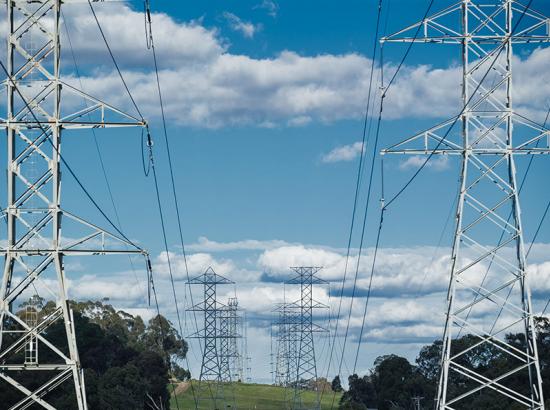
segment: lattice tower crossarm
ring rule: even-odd
[[[87,409],[83,375],[78,355],[73,314],[68,303],[64,257],[74,255],[97,255],[113,253],[146,253],[127,240],[119,237],[63,209],[61,203],[62,133],[74,129],[138,126],[146,126],[144,121],[113,107],[66,83],[60,75],[61,59],[60,25],[61,5],[73,1],[49,0],[11,0],[6,2],[7,49],[6,80],[4,84],[7,90],[6,119],[0,119],[0,126],[6,130],[7,142],[7,206],[2,214],[7,226],[6,245],[0,251],[5,258],[0,295],[0,383],[7,383],[20,393],[21,399],[10,408],[17,409],[38,405],[48,409],[54,409],[46,397],[57,387],[70,380],[74,384],[76,400],[74,406],[80,410]],[[56,308],[50,313],[25,322],[14,310],[25,297],[29,297],[30,288],[45,291],[56,303]],[[61,320],[66,335],[67,349],[54,345],[45,336],[49,327]],[[25,361],[25,343],[32,342],[34,351]],[[22,377],[32,372],[34,387],[30,387],[27,378],[23,382]],[[83,100],[83,105],[79,107],[75,100]]]
[[[487,1],[463,0],[432,16],[382,40],[386,42],[421,42],[459,45],[462,51],[462,95],[463,111],[457,116],[388,148],[381,153],[455,155],[461,158],[460,188],[456,217],[456,227],[451,256],[451,272],[441,359],[441,373],[437,399],[438,409],[455,409],[472,406],[479,394],[489,394],[504,407],[543,409],[544,403],[530,288],[528,281],[518,187],[516,176],[516,155],[550,154],[548,128],[515,112],[513,108],[512,77],[513,47],[519,44],[538,44],[550,42],[550,19],[513,0],[495,0]],[[480,365],[483,352],[499,353],[507,365],[488,373]],[[524,341],[520,343],[505,338],[507,333],[523,333]],[[457,344],[455,337],[468,335],[469,343]],[[449,128],[457,122],[463,126],[457,134]],[[458,20],[462,27],[455,27]]]

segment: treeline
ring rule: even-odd
[[[345,410],[363,410],[367,409],[390,410],[416,410],[414,398],[420,401],[420,409],[433,410],[439,379],[439,369],[442,345],[440,340],[422,348],[414,365],[402,357],[390,355],[377,358],[370,373],[362,376],[353,375],[348,378],[349,388],[342,396],[339,409]],[[517,366],[496,346],[486,343],[475,346],[481,339],[472,335],[465,335],[453,341],[453,347],[461,351],[472,346],[470,353],[460,356],[461,364],[487,377],[498,374],[503,374],[505,370]],[[460,401],[460,408],[466,410],[513,410],[526,408],[489,389],[483,389],[469,399]],[[537,318],[539,358],[543,382],[543,393],[546,400],[546,407],[550,409],[550,321],[545,318]],[[452,371],[450,375],[451,396],[453,397],[480,385],[465,377],[460,377]],[[529,391],[521,391],[525,386],[529,386],[528,373],[524,372],[507,377],[503,382],[509,387],[530,397]],[[523,334],[508,334],[505,340],[517,348],[525,352],[525,339]],[[333,389],[340,387],[339,379],[333,382]]]
[[[72,302],[78,347],[81,364],[84,370],[87,401],[90,410],[107,410],[169,408],[170,393],[168,389],[170,376],[182,379],[189,379],[189,373],[178,365],[187,353],[188,346],[168,320],[162,316],[157,316],[145,323],[140,316],[134,316],[122,311],[117,311],[110,305],[99,302],[88,302],[80,303]],[[46,396],[47,401],[58,410],[73,410],[75,406],[75,393],[72,383],[67,382],[57,388]],[[64,325],[61,320],[47,328],[43,334],[52,343],[64,352],[68,350]],[[50,375],[39,372],[24,372],[16,377],[28,388],[32,390],[42,385]],[[2,400],[1,408],[9,408],[21,398],[21,394],[6,383],[0,383],[0,396]],[[54,303],[34,299],[32,305],[38,315],[39,320],[53,312],[56,308]],[[58,357],[40,342],[38,348],[39,362],[48,363],[59,361]],[[24,303],[17,314],[23,319],[28,310]]]

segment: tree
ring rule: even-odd
[[[343,394],[340,404],[340,409],[353,410],[371,407],[386,410],[398,408],[407,410],[413,408],[411,398],[415,396],[423,397],[422,408],[427,410],[432,408],[437,393],[440,371],[442,340],[437,340],[421,349],[414,366],[405,359],[395,355],[381,356],[374,363],[374,367],[369,374],[362,377],[355,375],[349,377],[349,390]],[[459,351],[466,351],[466,353],[454,359],[461,365],[473,369],[479,374],[488,378],[493,378],[517,367],[519,363],[492,344],[483,342],[478,336],[467,334],[453,340],[451,355]],[[461,400],[459,408],[469,410],[496,410],[500,409],[517,410],[523,408],[518,403],[490,389],[485,388]],[[538,350],[542,381],[550,379],[550,320],[546,318],[536,318]],[[479,386],[479,384],[456,372],[449,372],[449,397],[456,397],[463,393]],[[511,374],[500,383],[529,398],[529,375],[526,371]],[[516,334],[510,333],[505,336],[506,341],[520,351],[526,351],[526,341],[523,333]],[[548,403],[550,396],[550,384],[543,382],[543,393]]]
[[[371,375],[366,375],[360,378],[356,373],[348,377],[349,389],[342,396],[340,402],[340,409],[351,410],[365,410],[370,407],[375,407],[377,404],[377,395],[375,387],[371,379]]]
[[[179,335],[168,320],[161,316],[154,317],[146,326],[140,317],[131,315],[99,302],[71,302],[74,312],[75,327],[80,359],[85,375],[88,406],[90,410],[147,409],[151,408],[146,403],[149,396],[166,408],[169,408],[169,360],[183,360],[187,352],[187,344]],[[75,398],[74,387],[69,383],[65,383],[48,394],[48,402],[54,407],[60,410],[74,409]],[[64,326],[61,321],[56,321],[44,331],[44,336],[62,351],[67,352],[68,348]],[[0,382],[0,397],[2,397],[2,408],[11,408],[21,397],[17,391],[5,383]],[[21,375],[19,379],[23,385],[33,391],[45,382],[45,377],[34,372]],[[40,341],[38,347],[42,362],[51,362],[56,359],[55,354]],[[56,307],[53,302],[46,302],[38,312],[39,320],[54,311]],[[179,368],[177,373],[182,379],[191,377],[187,370]],[[24,318],[25,305],[17,314]],[[167,354],[158,346],[165,346]],[[159,334],[164,335],[164,340],[160,340]],[[161,344],[150,342],[157,339]],[[11,342],[6,340],[7,346]]]
[[[331,387],[333,392],[342,392],[343,390],[341,383],[341,381],[339,375],[336,375],[332,381],[331,383]]]

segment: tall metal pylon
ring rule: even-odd
[[[297,335],[297,352],[296,371],[294,381],[294,391],[291,408],[293,410],[316,410],[320,409],[320,393],[318,389],[317,370],[314,339],[314,334],[328,331],[312,321],[314,309],[325,308],[329,307],[317,301],[313,297],[313,289],[315,284],[326,284],[327,282],[321,279],[316,274],[323,268],[319,267],[290,267],[297,275],[285,283],[290,284],[298,284],[300,287],[300,300],[296,302],[299,307],[299,317],[297,322],[289,325],[288,333]],[[304,390],[315,390],[316,396],[312,403],[305,400],[302,394]]]
[[[6,223],[6,244],[0,251],[5,258],[0,295],[0,383],[6,383],[21,394],[17,403],[1,403],[14,410],[37,406],[54,409],[48,401],[56,388],[70,381],[74,385],[75,397],[74,407],[83,410],[87,408],[83,374],[78,355],[73,314],[68,302],[65,257],[74,256],[131,253],[145,253],[133,244],[67,211],[61,204],[61,170],[66,164],[62,155],[62,135],[68,130],[146,125],[144,121],[115,108],[66,83],[60,75],[62,63],[60,33],[61,5],[78,1],[65,0],[8,0],[7,5],[7,57],[5,86],[7,90],[6,119],[0,119],[0,127],[6,129],[7,143],[7,204],[2,216]],[[34,314],[27,322],[19,317],[16,310],[23,299],[30,297],[29,288],[41,290],[56,302],[56,308],[51,314],[40,318]],[[62,322],[66,337],[66,347],[55,345],[47,338],[48,329],[58,322]]]
[[[227,355],[229,362],[229,373],[232,381],[236,381],[238,380],[243,381],[244,373],[243,355],[241,354],[238,341],[242,336],[239,331],[239,326],[241,319],[239,316],[238,297],[232,297],[228,299],[227,308],[227,318],[228,324],[227,328],[228,348]]]
[[[514,0],[462,0],[424,20],[385,38],[382,42],[416,42],[459,45],[462,53],[462,95],[463,111],[457,116],[391,147],[382,152],[418,155],[427,154],[456,156],[461,159],[460,187],[456,217],[456,229],[452,248],[445,328],[443,339],[440,382],[438,388],[437,405],[439,409],[469,408],[476,395],[489,394],[505,408],[544,409],[544,404],[530,288],[528,280],[516,169],[517,156],[550,153],[548,143],[549,129],[513,110],[512,74],[513,46],[520,44],[549,43],[550,19]],[[483,353],[488,350],[500,355],[506,365],[487,372],[482,369]],[[471,335],[471,343],[466,345],[454,343],[460,334]],[[524,340],[519,342],[506,339],[507,332],[524,334]],[[458,120],[463,127],[458,133],[449,130]]]
[[[206,402],[205,406],[211,406],[215,409],[222,409],[226,404],[223,382],[230,378],[229,364],[222,355],[222,351],[227,352],[228,348],[227,343],[228,339],[227,334],[228,330],[227,307],[217,301],[217,285],[228,284],[235,284],[230,280],[217,274],[210,266],[203,274],[189,280],[188,284],[198,284],[203,286],[204,300],[187,310],[203,312],[204,316],[204,328],[189,337],[201,339],[203,343],[202,360],[197,395],[197,403],[200,408]]]
[[[300,336],[297,328],[300,322],[300,305],[294,303],[282,303],[275,306],[274,313],[278,316],[274,323],[275,329],[276,346],[275,361],[275,384],[289,388],[293,388],[297,370],[298,354],[298,348]],[[293,389],[285,390],[286,402],[291,402],[293,395]]]
[[[243,348],[242,346],[243,356],[244,380],[246,383],[250,383],[252,380],[252,370],[251,363],[252,359],[249,354],[248,345],[248,322],[247,313],[245,310],[243,313],[243,323],[242,325],[243,329],[242,334],[243,332]]]
[[[285,322],[285,316],[284,303],[283,303],[276,306],[272,312],[277,316],[273,319],[272,326],[272,339],[275,339],[275,346],[273,354],[273,380],[275,385],[280,386],[285,386],[287,370],[287,355],[288,357],[286,340],[287,330],[287,326]]]

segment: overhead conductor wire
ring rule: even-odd
[[[91,128],[91,132],[93,137],[94,143],[98,156],[103,176],[114,213],[115,219],[121,230],[123,229],[118,210],[114,197],[104,161],[97,136],[94,128]],[[72,43],[68,22],[65,18],[63,11],[61,13],[65,22],[64,26],[75,70],[76,75],[79,81],[81,88],[83,88],[83,84]],[[133,275],[137,285],[140,286],[140,283],[136,271],[132,257],[129,255],[128,257]],[[84,103],[88,109],[87,101],[84,98]],[[88,116],[91,122],[91,116],[89,113]]]
[[[374,76],[376,56],[376,52],[378,47],[378,35],[382,10],[382,6],[383,0],[379,0],[378,6],[375,33],[373,45],[373,51],[371,60],[369,84],[367,98],[365,114],[363,124],[363,128],[361,146],[361,153],[357,170],[355,191],[353,205],[350,228],[348,239],[344,271],[340,292],[337,312],[334,318],[335,324],[335,329],[333,335],[333,339],[330,347],[330,351],[326,374],[326,378],[328,379],[336,344],[335,342],[337,338],[345,286],[351,249],[351,245],[355,223],[355,219],[360,191],[360,183],[367,142],[367,132]],[[338,374],[341,372],[341,364],[339,365]],[[321,391],[321,401],[325,391]]]
[[[369,182],[367,186],[367,196],[363,218],[362,230],[359,249],[357,255],[357,260],[349,312],[346,327],[341,356],[339,361],[338,374],[340,373],[345,354],[351,319],[354,298],[356,290],[362,250],[364,242],[364,237],[366,229],[366,222],[368,214],[368,207],[370,200],[372,189],[372,184],[374,167],[376,156],[376,150],[378,145],[383,109],[383,104],[385,96],[402,68],[414,44],[413,40],[408,46],[403,56],[387,86],[383,91],[380,98],[379,109],[371,166],[370,169]],[[430,0],[427,8],[424,14],[423,21],[427,18],[433,4],[434,0]],[[378,236],[379,237],[383,220],[383,213],[386,207],[381,208],[381,215],[379,223]],[[335,393],[333,393],[331,405],[331,410],[334,406],[335,402]],[[417,38],[420,32],[420,26],[415,33],[414,39]],[[376,44],[378,44],[378,31],[375,37]],[[379,68],[383,71],[383,66]],[[349,251],[348,256],[349,259]],[[372,282],[372,274],[371,279]]]
[[[176,290],[168,244],[167,239],[167,235],[163,210],[161,200],[158,178],[157,172],[154,159],[153,146],[152,138],[148,126],[146,126],[147,136],[147,143],[149,154],[149,159],[148,163],[152,171],[158,208],[164,247],[166,254],[168,268],[176,313],[180,335],[183,337],[183,329]],[[102,37],[112,59],[121,80],[137,112],[143,118],[138,106],[129,89],[107,40],[98,18],[90,0],[87,0]],[[196,409],[198,405],[193,386],[191,382],[191,388],[195,405]],[[174,385],[172,384],[177,408],[179,409],[179,404]],[[189,367],[187,355],[185,359]],[[170,359],[168,364],[170,365]]]
[[[176,213],[179,235],[187,282],[188,283],[191,306],[194,306],[193,294],[191,288],[187,256],[183,236],[182,220],[181,216],[174,175],[172,158],[168,134],[162,90],[160,80],[156,49],[153,36],[151,12],[149,0],[145,0],[144,4],[145,8],[145,16],[146,40],[147,48],[151,50],[153,57],[157,87],[163,127],[164,140],[166,147],[170,176],[172,194]],[[195,310],[193,310],[195,328],[198,332],[198,324]],[[199,342],[199,347],[202,355],[202,346]],[[184,319],[185,322],[185,314]]]

